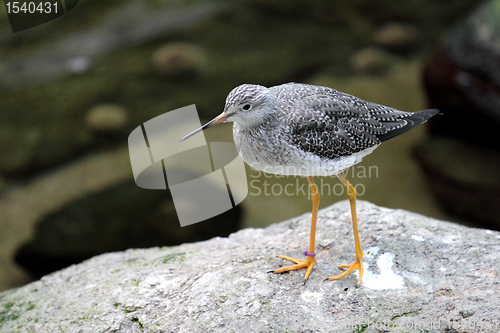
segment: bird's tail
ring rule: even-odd
[[[378,136],[381,141],[385,141],[406,132],[419,125],[425,122],[432,117],[440,112],[438,109],[428,109],[417,112],[413,113],[412,112],[410,116],[403,118],[408,123],[401,127],[390,130],[386,133]]]

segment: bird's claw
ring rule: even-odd
[[[302,260],[280,255],[278,257],[292,262],[296,264],[295,265],[284,267],[276,270],[272,273],[278,274],[307,267],[307,270],[305,276],[305,280],[306,282],[312,270],[314,263],[316,263],[315,257],[309,256],[308,256],[306,260]]]
[[[354,262],[352,264],[348,265],[339,265],[340,269],[344,269],[346,268],[348,269],[344,272],[336,276],[331,277],[325,280],[326,281],[331,281],[340,279],[346,276],[351,273],[355,270],[359,270],[359,276],[358,281],[356,286],[359,286],[362,280],[364,269],[362,263],[362,258],[356,258]]]

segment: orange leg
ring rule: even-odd
[[[363,253],[360,240],[357,222],[356,209],[356,193],[355,189],[346,179],[342,174],[338,174],[337,176],[340,180],[347,190],[347,195],[350,202],[351,211],[355,243],[356,257],[355,261],[349,265],[341,265],[340,268],[342,269],[347,268],[347,270],[341,274],[336,276],[331,277],[327,279],[329,281],[341,279],[357,269],[359,270],[359,276],[357,286],[359,286],[362,280],[364,270],[362,263],[363,257]]]
[[[311,189],[312,211],[311,229],[310,236],[310,241],[308,253],[310,254],[314,254],[315,248],[315,241],[316,225],[317,215],[320,199],[320,194],[315,183],[314,182],[312,177],[307,177],[308,182]],[[295,259],[287,256],[281,255],[277,257],[288,260],[296,264],[296,265],[289,266],[278,269],[273,272],[276,273],[282,273],[288,271],[295,270],[307,267],[305,277],[306,282],[312,270],[313,266],[316,261],[315,256],[308,255],[306,260]]]

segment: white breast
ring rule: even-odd
[[[242,130],[238,124],[234,122],[233,131],[233,136],[236,147],[241,157],[247,164],[256,169],[267,173],[283,175],[318,176],[326,176],[335,175],[352,166],[362,161],[363,157],[371,153],[378,145],[348,156],[344,156],[334,159],[325,159],[311,153],[300,150],[297,146],[292,145],[282,138],[276,137],[271,141],[268,133],[257,131],[249,132]]]

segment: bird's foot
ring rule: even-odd
[[[357,286],[359,286],[362,280],[364,269],[362,263],[362,258],[357,257],[353,263],[349,265],[340,265],[340,269],[344,269],[347,268],[347,270],[341,274],[336,276],[331,277],[325,280],[326,281],[338,280],[346,276],[355,270],[359,270],[359,276],[357,284]]]
[[[307,270],[305,276],[305,280],[307,280],[312,270],[314,263],[316,263],[316,260],[314,256],[307,256],[306,260],[295,259],[287,256],[286,256],[281,255],[277,257],[287,260],[288,260],[296,264],[296,265],[289,266],[278,269],[273,272],[273,273],[277,274],[299,269],[307,267]]]

